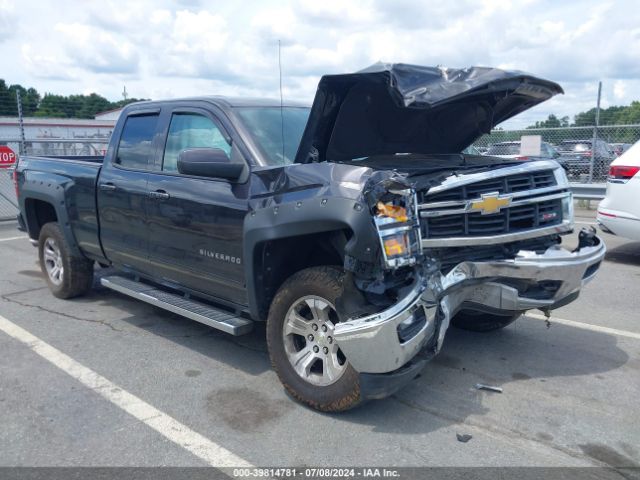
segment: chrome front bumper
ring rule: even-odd
[[[437,273],[417,281],[409,293],[388,309],[369,316],[350,320],[336,325],[334,336],[351,365],[360,373],[383,373],[395,371],[407,363],[431,341],[436,352],[440,350],[451,318],[464,306],[498,312],[515,312],[538,308],[551,309],[573,299],[584,284],[593,278],[605,254],[605,244],[596,236],[597,244],[572,252],[558,246],[552,247],[542,254],[522,250],[515,259],[485,262],[462,262],[445,275]],[[399,340],[398,328],[401,323],[423,313],[426,321],[420,330],[404,343]],[[554,284],[554,290],[543,299],[538,295],[527,295],[527,291],[522,292],[516,287],[524,282],[533,287]]]

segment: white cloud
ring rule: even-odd
[[[623,100],[625,99],[627,90],[626,89],[626,83],[622,80],[618,80],[614,82],[613,92],[614,98],[619,101],[619,100]]]
[[[16,22],[15,8],[13,2],[6,0],[0,0],[0,43],[13,35],[15,30],[15,20]]]
[[[37,48],[29,43],[21,45],[21,62],[23,67],[30,76],[40,79],[41,78],[55,80],[73,80],[73,67],[67,58],[60,57],[50,51],[50,49],[41,47]],[[31,82],[27,85],[31,86]]]
[[[124,37],[115,35],[99,28],[79,23],[57,23],[54,30],[62,35],[59,38],[67,55],[76,67],[96,73],[136,73],[138,66],[139,58],[138,53],[133,44]]]
[[[92,88],[113,99],[119,98],[124,83],[132,96],[157,98],[199,94],[222,94],[278,96],[277,40],[281,40],[285,96],[310,102],[321,74],[355,71],[379,60],[458,67],[484,65],[525,70],[563,84],[567,93],[519,116],[514,123],[540,120],[550,113],[569,116],[594,105],[598,79],[604,82],[603,102],[622,105],[640,97],[640,12],[634,0],[615,1],[587,0],[579,4],[546,0],[513,1],[497,0],[443,2],[439,0],[366,0],[346,2],[342,0],[302,0],[294,3],[277,0],[254,0],[245,2],[144,0],[134,2],[61,0],[55,3],[21,0],[20,23],[8,16],[17,14],[11,0],[0,0],[0,55],[12,64],[9,82],[35,86],[38,90],[72,93]],[[6,37],[7,17],[18,34]]]

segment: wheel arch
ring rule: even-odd
[[[80,257],[84,257],[79,248],[70,225],[66,204],[64,197],[64,192],[61,188],[57,193],[35,191],[25,192],[20,196],[20,201],[28,234],[32,240],[38,240],[42,228],[46,223],[55,222],[59,224],[73,255]]]
[[[244,245],[243,250],[246,284],[250,311],[253,318],[262,321],[266,320],[271,299],[283,282],[294,273],[307,267],[325,265],[343,265],[346,255],[357,254],[365,260],[373,261],[378,256],[379,242],[368,210],[354,199],[332,198],[315,198],[309,201],[275,206],[252,211],[247,216],[244,223]]]

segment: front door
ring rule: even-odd
[[[155,141],[158,128],[159,112],[137,112],[133,111],[126,119],[120,135],[119,143],[112,157],[107,157],[99,176],[97,187],[97,201],[100,224],[100,239],[105,256],[115,265],[121,268],[130,268],[142,273],[151,274],[151,269],[148,262],[148,234],[146,221],[148,196],[148,171],[153,166],[155,158]]]
[[[220,123],[210,112],[194,108],[175,108],[171,113],[162,159],[161,169],[149,173],[148,189],[150,193],[148,216],[150,238],[149,253],[158,280],[202,292],[216,298],[239,304],[246,304],[242,250],[242,231],[244,217],[247,211],[248,184],[220,179],[181,175],[177,170],[178,155],[183,149],[208,147],[224,149],[231,161],[243,161]]]

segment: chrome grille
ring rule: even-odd
[[[506,208],[497,213],[486,215],[476,212],[421,219],[421,231],[423,239],[434,238],[441,238],[465,236],[475,236],[496,235],[514,233],[542,227],[556,225],[562,223],[562,204],[561,199],[555,199],[540,202]]]
[[[568,231],[572,228],[571,211],[571,196],[566,179],[556,162],[541,161],[515,166],[508,166],[495,171],[452,176],[439,186],[428,190],[417,192],[420,227],[423,248],[474,245],[490,245],[516,241]]]
[[[419,199],[419,203],[451,201],[459,201],[468,200],[479,197],[482,193],[497,192],[500,194],[522,192],[536,189],[552,187],[558,184],[554,174],[553,170],[542,170],[540,171],[528,172],[505,176],[486,180],[435,193],[423,192]]]

